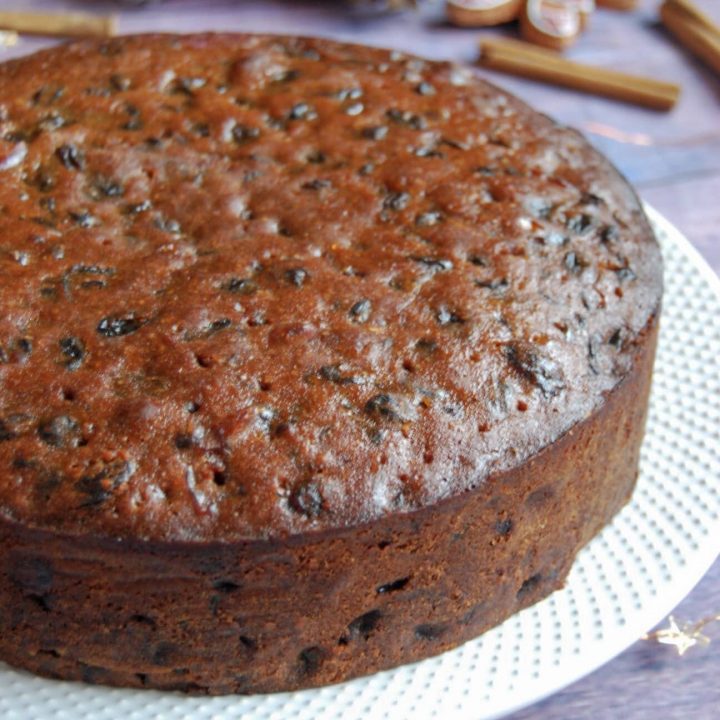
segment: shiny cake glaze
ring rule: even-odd
[[[1,156],[0,351],[0,509],[14,520],[70,533],[172,540],[264,538],[342,527],[424,507],[482,484],[490,473],[518,465],[596,410],[629,368],[629,349],[659,304],[659,252],[635,196],[608,163],[581,138],[458,67],[379,50],[315,40],[208,35],[195,37],[151,36],[74,44],[2,65],[0,69]]]

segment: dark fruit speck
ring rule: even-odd
[[[244,278],[232,278],[225,287],[228,291],[243,295],[251,295],[257,292],[257,285],[253,280]]]
[[[260,130],[258,128],[244,125],[235,125],[232,130],[231,133],[233,140],[237,143],[243,143],[258,138],[260,134]]]
[[[449,270],[453,268],[453,263],[450,259],[433,257],[431,256],[411,256],[410,259],[429,268],[436,270]]]
[[[83,475],[75,484],[75,489],[84,496],[81,507],[90,507],[101,504],[110,498],[113,492],[130,478],[136,470],[133,462],[117,459],[110,462],[96,473]]]
[[[365,323],[370,317],[372,310],[372,305],[369,299],[363,299],[353,304],[350,309],[349,314],[352,320],[359,323]]]
[[[419,625],[415,629],[415,634],[418,639],[429,640],[435,640],[441,637],[446,632],[447,628],[446,626],[439,624],[433,624],[428,623]]]
[[[294,105],[291,109],[288,115],[289,119],[294,119],[294,120],[311,118],[314,114],[314,112],[308,104],[304,102],[301,102]]]
[[[289,269],[285,272],[285,276],[288,281],[293,285],[297,287],[302,287],[305,283],[308,278],[308,273],[305,269],[297,267]]]
[[[323,508],[323,499],[319,487],[315,481],[305,481],[292,490],[289,498],[289,502],[292,509],[301,514],[309,518],[315,517],[320,514]]]
[[[452,311],[443,305],[436,311],[436,320],[440,325],[461,324],[465,322],[464,318],[459,314],[454,311]]]
[[[411,197],[407,192],[392,192],[385,197],[383,203],[383,207],[390,210],[397,211],[403,210],[409,204]]]
[[[79,423],[73,418],[67,415],[63,415],[47,419],[41,421],[38,427],[38,434],[41,440],[49,446],[59,448],[78,447],[82,438]]]
[[[513,527],[513,523],[511,519],[505,518],[496,522],[495,526],[495,530],[499,535],[504,536],[509,535]]]
[[[75,170],[82,170],[84,167],[84,155],[75,145],[69,144],[63,144],[56,150],[56,154],[65,168]]]
[[[486,280],[476,280],[475,283],[476,286],[484,289],[488,289],[494,291],[503,291],[507,289],[509,285],[508,279],[504,278],[493,278],[495,279],[484,281]]]
[[[381,126],[371,126],[363,128],[362,133],[363,137],[371,140],[378,141],[383,139],[387,136],[388,130],[387,126],[379,125]]]
[[[63,338],[58,342],[65,359],[65,365],[68,370],[76,370],[83,362],[85,355],[85,350],[83,342],[79,338],[69,336]]]
[[[301,188],[308,190],[319,190],[326,189],[332,186],[332,181],[325,179],[314,179],[316,180],[309,181],[302,184]]]
[[[325,651],[321,648],[317,646],[314,646],[303,649],[298,656],[299,668],[300,675],[313,675],[319,670],[325,657]]]
[[[102,319],[96,328],[98,333],[109,338],[119,337],[133,333],[140,329],[142,325],[142,321],[133,314],[125,316],[109,316]]]
[[[416,419],[416,410],[414,406],[406,397],[399,395],[381,393],[370,398],[365,405],[365,412],[369,415],[376,418],[383,418],[395,422],[406,422]]]
[[[376,592],[379,594],[383,594],[395,592],[399,591],[405,588],[408,583],[410,579],[409,577],[403,577],[392,582],[382,585],[378,587]]]
[[[422,227],[433,226],[442,220],[442,213],[435,211],[431,211],[418,215],[415,220],[416,225]]]
[[[524,581],[518,591],[516,596],[519,601],[524,600],[526,596],[531,595],[540,583],[542,579],[542,575],[538,573],[530,577]]]
[[[628,281],[636,279],[636,275],[634,271],[629,267],[623,267],[615,271],[617,276],[620,281]]]
[[[383,613],[376,609],[368,612],[354,619],[348,626],[348,631],[352,637],[368,640],[373,632],[378,626]]]
[[[536,348],[526,343],[514,342],[504,346],[504,354],[509,364],[523,377],[537,386],[546,397],[553,397],[559,394],[565,387],[562,369],[553,359],[543,354]]]

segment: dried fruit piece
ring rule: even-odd
[[[513,528],[513,521],[508,518],[503,518],[505,519],[498,520],[495,525],[495,530],[498,534],[502,536],[506,536],[510,534]]]
[[[308,272],[304,268],[299,267],[286,270],[285,275],[286,279],[293,285],[297,287],[302,287],[305,283],[309,276]]]
[[[406,397],[401,395],[380,393],[370,398],[365,405],[365,412],[371,416],[379,419],[383,418],[395,422],[408,422],[417,419],[417,411],[413,403]]]
[[[300,675],[313,675],[319,670],[325,658],[326,654],[323,649],[317,646],[314,646],[303,649],[300,653],[298,657]]]
[[[425,227],[434,226],[442,220],[442,214],[437,211],[429,211],[418,215],[415,220],[416,225],[420,227]]]
[[[485,289],[502,292],[508,288],[509,284],[508,280],[505,278],[495,278],[491,280],[475,280],[475,286]]]
[[[366,299],[362,299],[352,305],[349,311],[350,318],[354,321],[360,323],[365,323],[370,317],[372,310],[372,304],[370,300]]]
[[[75,483],[75,489],[85,497],[80,506],[87,507],[101,504],[109,499],[114,491],[128,480],[135,473],[135,463],[120,458],[109,463],[96,473],[84,475]]]
[[[440,258],[429,256],[411,256],[410,259],[427,267],[437,270],[449,270],[453,268],[453,264],[452,260],[445,258]]]
[[[403,125],[415,130],[424,130],[427,126],[427,121],[421,116],[410,111],[403,111],[396,108],[387,109],[386,115],[389,119],[398,124]]]
[[[449,309],[447,306],[443,305],[438,308],[435,316],[437,321],[440,325],[461,324],[465,322],[464,318],[458,313]]]
[[[504,351],[505,357],[513,369],[517,371],[520,375],[536,385],[546,397],[555,397],[565,388],[564,377],[561,367],[551,358],[543,354],[536,348],[527,343],[517,341],[504,345]]]
[[[63,144],[56,150],[56,154],[65,168],[73,170],[83,170],[85,162],[83,153],[73,144]]]
[[[382,125],[378,126],[370,126],[362,129],[362,133],[363,137],[376,141],[382,140],[387,136],[388,130],[387,126]]]
[[[65,365],[68,370],[76,370],[83,362],[85,355],[85,347],[81,340],[75,337],[68,336],[63,338],[59,341],[59,345],[65,358]]]
[[[124,316],[108,316],[103,318],[97,326],[97,332],[105,337],[112,338],[127,335],[135,332],[141,328],[144,323],[132,313]]]
[[[407,207],[411,198],[410,194],[406,192],[391,192],[383,199],[383,208],[395,211],[400,211]]]
[[[385,594],[399,591],[405,588],[410,580],[410,576],[407,576],[385,584],[378,587],[376,591],[379,594]]]
[[[319,190],[326,189],[332,186],[332,182],[327,179],[317,179],[303,183],[301,187],[307,190]]]
[[[33,430],[33,418],[29,415],[25,413],[15,413],[7,415],[5,418],[0,418],[0,442],[8,441],[22,436]]]
[[[234,141],[239,144],[242,144],[248,141],[258,138],[260,134],[259,128],[238,124],[233,127],[231,134]]]
[[[348,624],[348,630],[351,638],[360,638],[367,641],[378,626],[382,617],[380,610],[374,609],[356,618]]]
[[[315,517],[321,513],[323,508],[323,498],[318,484],[315,481],[309,480],[300,484],[294,488],[290,495],[289,500],[290,507],[297,512],[309,518]]]
[[[307,119],[311,119],[315,117],[315,112],[309,104],[305,102],[299,102],[293,106],[288,114],[288,118],[292,120]]]
[[[62,415],[49,418],[41,421],[38,426],[38,434],[41,440],[46,444],[52,447],[59,448],[72,448],[77,447],[81,444],[82,438],[82,433],[79,423],[73,417],[66,415]]]
[[[226,289],[231,292],[243,295],[251,295],[257,292],[258,288],[256,283],[254,280],[245,278],[232,278],[225,286]]]
[[[447,626],[440,624],[433,624],[427,623],[419,625],[415,628],[415,634],[418,639],[429,640],[435,640],[441,637],[447,630]]]

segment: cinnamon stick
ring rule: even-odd
[[[486,39],[481,44],[481,63],[489,68],[576,89],[590,94],[601,95],[659,110],[670,110],[677,102],[680,92],[678,85],[648,78],[635,76],[566,60],[554,52],[525,43],[511,40]]]
[[[689,50],[720,74],[720,29],[707,16],[686,0],[666,0],[660,8],[661,19],[666,28]]]
[[[115,16],[104,16],[78,12],[64,13],[43,13],[16,11],[0,11],[0,29],[35,35],[62,36],[94,36],[107,37],[115,34]]]
[[[715,24],[711,18],[693,3],[689,0],[672,0],[667,4],[674,6],[678,11],[682,11],[688,18],[693,20],[699,24],[716,33],[720,34],[720,28]]]
[[[597,4],[600,6],[616,10],[627,11],[636,9],[639,3],[639,0],[596,0]]]

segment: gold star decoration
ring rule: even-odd
[[[651,640],[663,644],[674,646],[680,656],[684,655],[689,649],[697,645],[707,646],[711,639],[702,633],[704,627],[713,622],[720,621],[720,614],[699,620],[695,623],[689,622],[679,624],[671,614],[668,619],[669,627],[646,634],[642,639]]]

